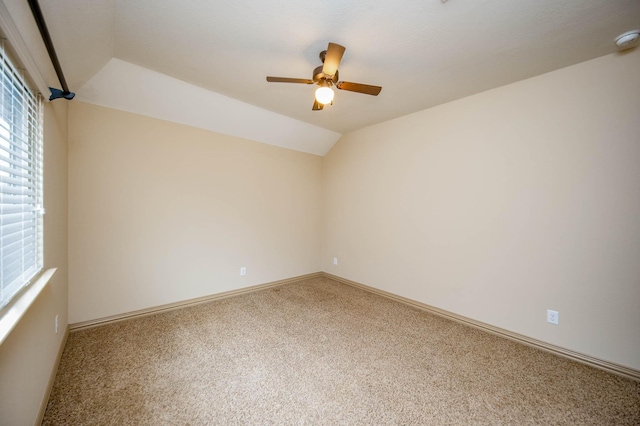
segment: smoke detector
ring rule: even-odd
[[[633,30],[624,33],[615,38],[617,47],[622,50],[630,48],[635,46],[637,42],[640,37],[640,30]]]

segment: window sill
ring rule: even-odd
[[[2,344],[44,288],[48,283],[58,268],[51,268],[42,273],[38,279],[33,284],[29,285],[22,295],[5,307],[0,317],[0,344]]]

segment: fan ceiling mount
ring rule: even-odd
[[[339,76],[338,67],[345,51],[345,47],[334,43],[329,43],[327,50],[320,52],[319,56],[323,64],[314,69],[312,79],[306,79],[279,77],[266,77],[267,82],[310,84],[315,84],[319,86],[316,93],[312,110],[322,110],[325,104],[333,104],[333,91],[330,87],[334,86],[338,89],[376,96],[379,94],[382,88],[379,86],[368,85],[343,81],[339,81]]]

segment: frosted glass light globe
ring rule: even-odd
[[[320,87],[316,90],[315,95],[316,101],[322,104],[326,104],[331,103],[334,97],[334,93],[332,89],[328,87]]]

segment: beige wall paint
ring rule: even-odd
[[[129,113],[73,101],[69,113],[69,314],[71,324],[320,271],[321,157]],[[247,267],[247,275],[241,278],[239,271],[242,266]]]
[[[610,55],[346,134],[323,160],[323,222],[322,265],[324,271],[585,354],[640,369],[640,78],[640,50]],[[559,326],[545,323],[547,308],[560,312]],[[339,257],[339,266],[332,265],[332,257]]]
[[[44,131],[44,193],[46,213],[44,219],[44,269],[57,268],[57,271],[30,308],[0,347],[0,425],[35,425],[41,404],[47,395],[49,379],[56,366],[55,362],[62,343],[67,324],[67,105],[63,100],[45,104]],[[59,315],[59,334],[54,333],[55,315]]]

